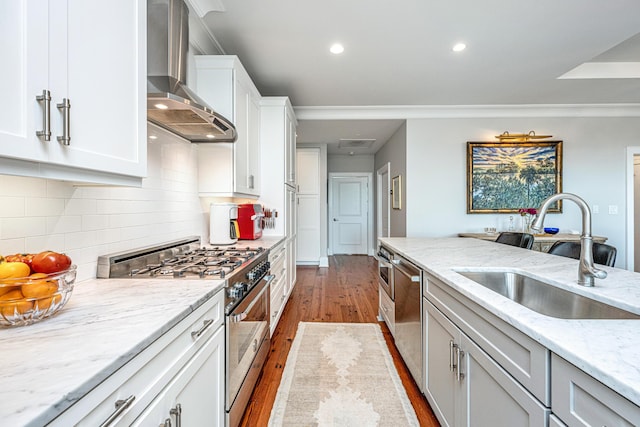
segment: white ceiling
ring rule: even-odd
[[[305,1],[297,0],[245,0],[225,1],[215,0],[217,10],[205,14],[203,21],[225,54],[237,55],[264,96],[289,96],[294,107],[304,107],[310,118],[317,107],[324,113],[333,107],[424,106],[539,104],[640,103],[640,80],[636,74],[640,61],[640,1],[636,0],[396,0],[392,1],[346,0]],[[336,148],[339,139],[377,139],[372,148],[355,153],[373,152],[389,138],[403,122],[396,117],[376,117],[382,120],[337,120],[333,118],[320,120],[299,120],[298,143],[327,142],[331,153],[347,153],[353,150]],[[587,62],[615,62],[630,73],[617,74],[619,78],[558,78]],[[346,51],[340,55],[329,54],[329,47],[334,41],[343,43]],[[462,40],[468,48],[458,54],[451,47]]]

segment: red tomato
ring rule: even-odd
[[[71,265],[71,259],[67,255],[51,251],[45,251],[34,255],[32,262],[32,270],[35,272],[49,274],[59,272],[68,269]]]
[[[34,255],[35,254],[30,254],[24,253],[26,254],[21,254],[7,255],[4,259],[8,262],[22,262],[26,264],[30,267],[31,270],[32,266],[32,262]]]

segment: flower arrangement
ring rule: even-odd
[[[537,214],[537,209],[535,208],[528,208],[524,209],[525,208],[517,210],[521,216],[524,216],[529,215],[533,216]]]
[[[523,233],[530,233],[530,226],[533,219],[537,214],[537,208],[522,208],[518,210],[518,211],[522,218],[522,229]]]

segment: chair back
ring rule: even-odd
[[[501,232],[495,242],[500,243],[527,249],[531,249],[533,245],[534,241],[534,236],[528,233],[508,232]]]
[[[602,243],[593,242],[593,252],[592,254],[594,263],[613,267],[615,263],[617,252],[616,247]],[[576,259],[580,259],[581,244],[580,242],[560,241],[556,241],[551,247],[547,253]]]

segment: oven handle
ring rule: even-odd
[[[260,297],[269,287],[270,283],[275,279],[275,275],[269,275],[265,276],[262,280],[267,281],[263,287],[256,296],[251,299],[251,301],[245,309],[241,313],[237,314],[231,313],[228,317],[229,321],[233,323],[241,322],[246,318],[253,307],[258,301]],[[234,311],[241,309],[239,305]]]
[[[381,266],[392,269],[392,264],[388,262],[381,257],[381,258],[378,259],[378,262]]]

